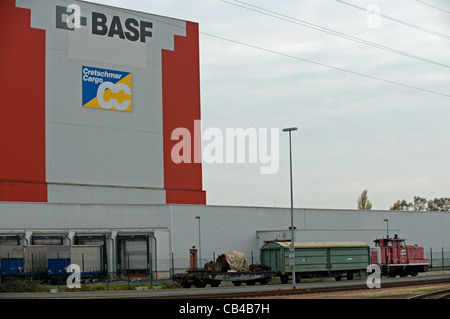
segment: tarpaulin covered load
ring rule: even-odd
[[[232,272],[233,271],[237,271],[235,272],[244,271],[249,271],[249,266],[245,253],[235,251],[231,251],[227,254],[225,254],[226,259],[230,266]]]

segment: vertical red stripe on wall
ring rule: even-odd
[[[41,202],[47,201],[47,193],[45,164],[45,30],[30,28],[30,10],[15,7],[15,0],[0,0],[0,59],[1,63],[0,90],[0,201],[18,201]]]
[[[166,203],[189,204],[206,204],[206,194],[202,188],[202,164],[194,162],[194,138],[201,142],[201,136],[194,136],[194,120],[201,120],[200,93],[199,47],[198,28],[198,23],[186,22],[186,37],[175,36],[174,51],[162,50],[162,78],[163,100],[163,127],[164,149],[164,181],[166,192]],[[171,157],[172,148],[181,141],[171,139],[172,131],[178,128],[185,128],[189,130],[191,137],[191,163],[175,163]]]

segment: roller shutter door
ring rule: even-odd
[[[130,269],[130,271],[135,270],[147,270],[147,255],[148,257],[147,248],[147,242],[144,240],[125,240],[122,247],[123,249],[123,255],[124,269]]]
[[[126,273],[130,273],[130,275],[137,274],[144,274],[147,272],[148,264],[148,257],[147,240],[123,240],[121,247],[122,249],[122,269],[124,269]]]

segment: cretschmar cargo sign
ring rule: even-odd
[[[131,73],[127,72],[92,67],[86,66],[82,66],[82,106],[84,107],[132,112],[132,90]]]

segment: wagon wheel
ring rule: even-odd
[[[263,278],[261,279],[260,280],[260,284],[263,285],[267,284],[270,280],[269,278]]]
[[[246,281],[246,285],[251,286],[255,285],[255,281],[253,280],[249,281]]]
[[[220,285],[221,281],[219,280],[214,280],[216,281],[211,281],[210,285],[212,286],[210,287],[218,287]]]
[[[242,282],[240,281],[233,281],[231,282],[235,285],[233,286],[241,286]]]
[[[201,280],[196,280],[194,283],[195,287],[198,288],[204,288],[206,287],[206,283]]]
[[[192,283],[188,281],[181,281],[180,284],[181,284],[183,288],[190,288]]]

